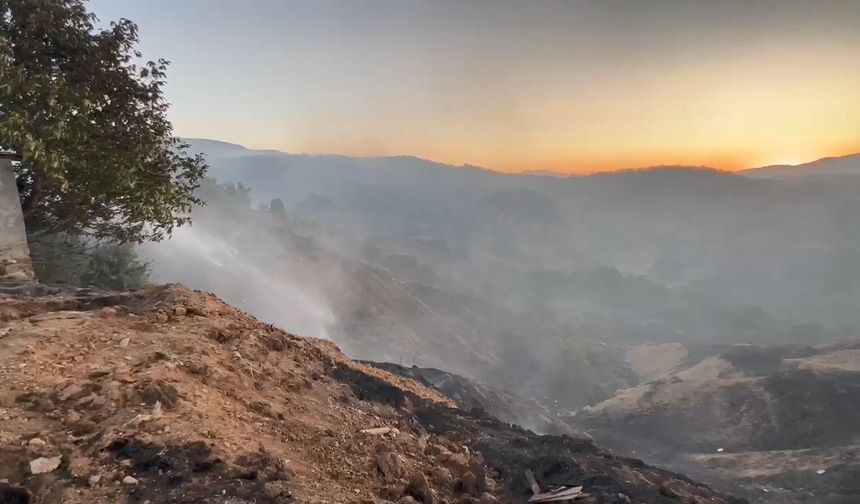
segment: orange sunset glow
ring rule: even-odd
[[[470,164],[508,172],[543,170],[578,173],[659,165],[705,165],[729,171],[774,163],[799,162],[860,151],[860,1],[693,2],[662,0],[654,2],[334,2],[254,2],[253,10],[238,4],[208,10],[206,2],[95,0],[92,8],[105,18],[132,17],[141,25],[145,53],[162,54],[174,62],[168,94],[177,131],[182,136],[216,138],[249,146],[298,153],[329,153],[362,156],[411,155],[457,165]]]

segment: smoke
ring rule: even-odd
[[[204,216],[192,227],[179,228],[169,240],[143,245],[141,255],[151,263],[154,280],[160,283],[177,282],[199,289],[213,292],[227,302],[241,308],[264,321],[306,336],[329,338],[329,329],[336,319],[323,295],[300,280],[296,265],[285,259],[267,258],[266,250],[273,245],[273,237],[260,232],[253,241],[233,239],[212,229],[208,220]]]

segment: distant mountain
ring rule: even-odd
[[[542,176],[563,178],[575,176],[573,174],[548,170],[544,170],[536,169],[534,170],[529,170],[522,172],[523,175]]]
[[[210,157],[239,157],[272,154],[278,154],[281,152],[274,150],[254,150],[241,145],[217,140],[194,138],[182,138],[181,140],[189,144],[188,152],[192,154],[197,154],[202,153]]]
[[[434,287],[512,307],[517,311],[540,311],[593,335],[607,334],[619,339],[664,340],[679,332],[694,340],[793,341],[832,337],[860,324],[860,226],[856,217],[860,212],[860,177],[816,177],[815,183],[794,183],[798,178],[736,173],[693,167],[662,167],[571,177],[515,175],[466,166],[452,166],[407,156],[367,158],[258,151],[219,142],[192,140],[193,148],[206,153],[212,178],[249,187],[254,206],[280,199],[291,219],[316,225],[309,233],[336,252],[370,262]],[[791,326],[803,322],[820,322],[820,326]],[[822,160],[827,166],[840,160]],[[808,168],[813,174],[829,172]]]
[[[795,165],[774,165],[744,170],[739,173],[749,177],[765,178],[788,177],[819,175],[851,175],[860,174],[860,153],[837,157],[828,157],[807,163]]]

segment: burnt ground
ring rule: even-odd
[[[466,446],[473,452],[479,453],[488,468],[496,473],[507,488],[514,502],[524,502],[532,495],[523,475],[526,469],[531,469],[539,483],[546,488],[564,485],[582,485],[596,503],[671,503],[678,502],[699,503],[718,502],[741,503],[745,500],[716,493],[708,487],[679,474],[649,466],[641,460],[617,456],[599,447],[591,440],[560,435],[539,435],[515,425],[498,420],[479,407],[468,411],[427,402],[406,393],[404,399],[412,403],[415,421],[427,431]],[[341,377],[362,390],[368,399],[389,404],[392,400],[390,392],[376,377],[340,371]]]
[[[456,403],[459,408],[468,411],[476,410],[477,415],[482,410],[504,422],[515,424],[540,433],[562,434],[582,437],[583,433],[578,431],[562,420],[557,412],[552,411],[544,404],[536,400],[505,391],[459,375],[435,368],[407,367],[392,363],[361,361],[364,363],[406,378],[410,378],[438,391]]]
[[[634,454],[651,462],[687,472],[697,478],[756,502],[797,503],[859,503],[860,450],[856,418],[860,418],[860,352],[856,341],[821,347],[787,346],[769,348],[746,345],[726,349],[661,379],[618,394],[612,399],[578,413],[570,420],[587,431],[599,442],[621,453]]]

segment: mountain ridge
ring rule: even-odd
[[[860,153],[839,156],[833,156],[821,158],[814,161],[793,165],[785,164],[771,165],[739,171],[740,174],[751,177],[781,177],[827,175],[851,175],[860,174]]]
[[[218,140],[194,137],[184,137],[180,139],[192,145],[192,153],[205,152],[202,146],[208,146],[210,150],[222,155],[227,151],[237,155],[277,155],[325,159],[330,158],[363,161],[407,160],[420,162],[444,168],[472,168],[503,175],[527,176],[563,179],[622,173],[659,171],[665,169],[679,169],[695,171],[713,171],[750,177],[762,177],[829,174],[849,174],[860,173],[860,153],[823,157],[809,162],[797,164],[778,164],[747,168],[732,171],[715,168],[705,165],[679,165],[659,164],[647,166],[620,168],[609,170],[597,170],[585,173],[560,171],[545,169],[532,169],[510,172],[465,163],[460,165],[441,162],[408,154],[381,156],[355,156],[332,153],[311,154],[307,153],[295,153],[274,149],[253,149],[240,144]]]

